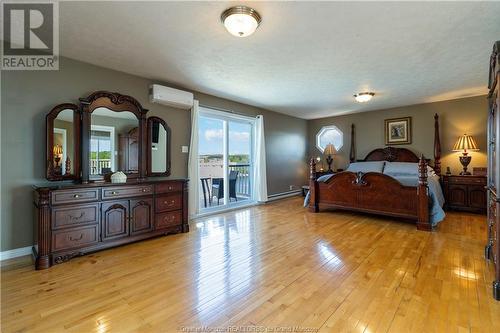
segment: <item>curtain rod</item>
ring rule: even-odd
[[[232,110],[224,109],[225,108],[216,107],[204,104],[199,104],[200,107],[202,107],[215,110],[229,113],[242,116],[251,118],[258,117],[258,115],[250,115],[242,113],[237,112]]]

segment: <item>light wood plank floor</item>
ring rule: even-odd
[[[191,233],[159,238],[82,257],[44,271],[35,271],[28,261],[2,268],[1,287],[2,332],[174,332],[204,326],[208,329],[237,325],[287,328],[297,326],[306,329],[328,332],[500,332],[500,302],[495,302],[491,295],[492,270],[482,257],[485,240],[485,216],[451,212],[435,233],[418,232],[413,225],[379,217],[341,212],[307,213],[298,197],[261,206],[226,213],[193,221]]]

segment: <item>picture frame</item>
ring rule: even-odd
[[[385,126],[385,145],[394,145],[411,144],[412,138],[411,117],[404,117],[400,118],[393,118],[384,120]]]

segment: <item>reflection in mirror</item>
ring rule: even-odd
[[[53,175],[59,176],[64,175],[70,175],[74,174],[73,166],[74,156],[74,111],[70,109],[66,109],[58,113],[53,125],[53,144],[52,148],[53,154]]]
[[[91,115],[91,128],[89,156],[90,162],[90,176],[94,176],[104,175],[119,171],[126,173],[138,173],[139,159],[139,119],[131,112],[117,112],[101,107],[94,110]]]
[[[167,170],[167,132],[161,123],[157,121],[153,121],[151,124],[152,137],[151,148],[151,173],[165,173]]]

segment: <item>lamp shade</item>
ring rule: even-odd
[[[327,144],[324,150],[324,154],[327,155],[334,155],[338,152],[337,151],[333,144],[329,143],[330,144]]]
[[[469,135],[465,134],[464,135],[459,137],[456,142],[453,148],[453,151],[462,151],[466,152],[468,150],[479,150],[479,149],[473,137]]]
[[[63,153],[62,146],[57,144],[57,146],[56,144],[53,148],[53,154],[55,155],[59,155]]]

